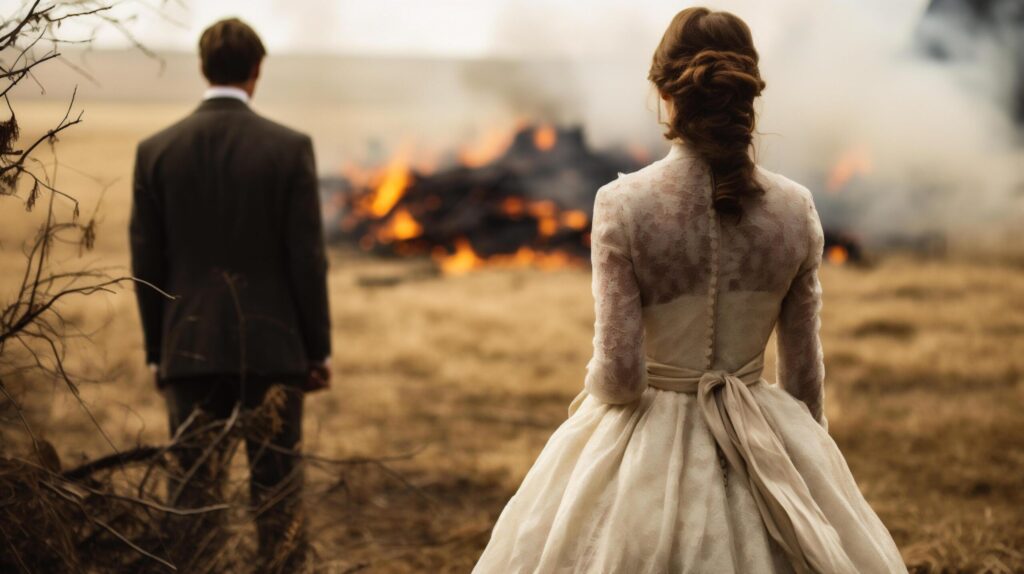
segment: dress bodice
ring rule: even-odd
[[[712,206],[711,174],[707,165],[682,143],[676,143],[667,157],[635,173],[621,176],[601,189],[596,198],[592,232],[593,284],[596,314],[594,355],[588,367],[587,391],[610,404],[636,400],[647,386],[647,362],[692,369],[732,371],[762,355],[773,330],[778,329],[778,379],[785,389],[807,404],[815,418],[821,419],[823,367],[818,332],[821,288],[816,274],[821,260],[823,233],[808,189],[759,167],[755,173],[766,193],[745,203],[741,219],[720,218]]]

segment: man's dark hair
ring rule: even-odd
[[[266,53],[263,43],[252,28],[237,18],[231,18],[218,21],[206,29],[201,36],[199,43],[202,72],[210,83],[224,85],[241,83],[250,79]]]

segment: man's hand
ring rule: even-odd
[[[331,373],[329,362],[325,360],[324,362],[318,363],[311,366],[310,372],[305,386],[303,390],[307,393],[311,393],[323,390],[328,389],[330,385]]]

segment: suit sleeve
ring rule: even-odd
[[[585,385],[588,392],[603,403],[624,404],[638,400],[647,386],[641,295],[630,252],[626,218],[621,203],[609,195],[606,188],[599,192],[595,201],[591,240],[593,276],[592,286],[595,303],[595,321],[592,359],[588,363]]]
[[[285,238],[289,277],[308,360],[316,362],[322,361],[331,354],[331,336],[327,281],[327,266],[318,187],[312,141],[306,136],[299,147],[298,159],[294,175],[289,181],[292,187],[286,211]]]
[[[149,184],[143,164],[143,155],[140,149],[136,155],[133,184],[132,206],[129,227],[132,272],[134,277],[140,281],[134,284],[143,330],[147,363],[158,364],[161,359],[163,309],[167,298],[154,288],[166,289],[167,263],[165,248],[165,234],[160,201],[156,191]]]
[[[824,238],[820,222],[812,202],[808,208],[809,243],[807,256],[783,300],[777,326],[777,379],[787,392],[806,404],[813,417],[823,426],[828,428],[824,412],[824,379],[825,373],[822,347],[819,334],[822,293],[818,272],[822,259]]]

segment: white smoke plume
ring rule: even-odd
[[[1024,136],[1013,115],[1024,77],[1024,3],[1019,0],[935,0],[952,8],[935,18],[923,19],[928,0],[709,0],[710,8],[730,10],[751,24],[768,87],[761,101],[757,161],[802,183],[814,190],[825,224],[857,233],[870,243],[902,235],[937,234],[967,245],[1008,244],[1008,238],[1024,239]],[[408,0],[309,1],[310,10],[281,17],[281,0],[260,0],[247,12],[273,47],[256,101],[275,116],[315,133],[322,166],[338,165],[338,158],[385,157],[411,136],[422,147],[445,151],[469,142],[488,127],[517,118],[583,125],[595,146],[640,145],[660,153],[666,148],[657,119],[657,98],[646,79],[652,53],[673,14],[694,2],[594,0],[495,0],[488,2],[449,1],[427,7]],[[134,101],[193,101],[202,89],[193,48],[198,29],[226,8],[219,4],[187,9],[188,25],[182,28],[141,21],[137,33],[144,38],[176,38],[184,52],[167,55],[164,70],[134,53],[87,54],[75,60],[99,80],[96,86],[73,74],[41,79],[50,94],[68,93],[78,83],[80,97]],[[357,39],[380,41],[377,52],[353,51]],[[987,5],[988,19],[978,22],[968,5]],[[308,123],[303,109],[315,107],[317,121]],[[438,47],[467,49],[454,58]],[[360,155],[368,147],[381,152]]]
[[[1003,240],[1024,223],[1024,179],[1020,129],[1012,120],[1013,59],[1024,31],[1019,15],[1007,6],[991,30],[982,29],[972,36],[953,16],[923,20],[925,6],[922,2],[789,0],[777,1],[736,0],[709,2],[711,8],[728,10],[747,20],[753,30],[768,87],[760,104],[758,162],[804,183],[815,191],[825,223],[858,232],[869,242],[917,234],[938,233],[956,242],[979,243]],[[520,76],[548,99],[562,87],[572,96],[558,116],[583,121],[597,144],[627,141],[657,142],[656,99],[645,79],[650,56],[673,14],[687,5],[659,1],[657,9],[637,10],[631,5],[600,2],[583,21],[544,3],[521,1],[510,8],[496,37],[497,45],[517,57],[561,57],[572,71],[557,78]],[[921,34],[939,34],[956,59],[944,62],[927,56],[921,46]],[[849,171],[847,181],[833,173],[830,192],[830,175],[840,163]],[[520,96],[531,92],[519,85]]]

